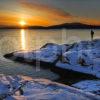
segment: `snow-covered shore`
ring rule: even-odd
[[[60,68],[66,70],[70,70],[86,74],[89,74],[97,77],[100,78],[100,41],[98,38],[97,40],[89,41],[82,41],[78,43],[68,44],[59,45],[57,44],[49,43],[44,46],[38,50],[34,51],[21,51],[15,52],[8,54],[5,55],[6,58],[9,58],[16,61],[28,63],[35,64],[40,61],[40,65],[46,66],[47,68],[49,67]]]
[[[72,87],[70,87],[66,85],[61,84],[47,80],[43,79],[33,79],[29,77],[23,76],[10,76],[0,75],[0,100],[29,100],[100,100],[100,96],[98,95],[97,95],[90,93],[81,91],[83,90],[76,89]]]

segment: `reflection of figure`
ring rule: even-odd
[[[91,40],[93,40],[94,32],[95,31],[91,30]]]

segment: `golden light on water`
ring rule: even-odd
[[[25,30],[23,28],[21,31],[21,44],[22,50],[25,50],[26,49],[26,45],[25,34]]]

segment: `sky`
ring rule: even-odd
[[[87,24],[100,25],[100,0],[0,0],[0,25],[14,26],[19,25],[21,21],[25,22],[26,25],[35,26],[33,25],[43,26],[47,26],[59,24],[66,23],[78,22]]]

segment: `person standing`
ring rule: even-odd
[[[94,32],[95,31],[91,30],[91,42],[93,40],[94,36]]]

